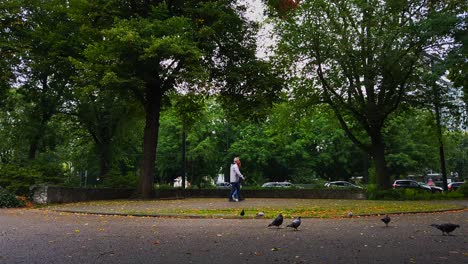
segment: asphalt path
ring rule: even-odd
[[[282,228],[267,228],[272,219],[189,219],[96,215],[68,213],[36,209],[0,209],[0,263],[200,263],[399,263],[468,263],[468,210],[451,212],[390,215],[392,219],[388,228],[380,221],[381,216],[356,217],[337,219],[303,219],[298,232],[284,226],[292,221],[286,218]],[[431,223],[458,223],[461,227],[450,236],[443,236],[440,231],[430,226]]]

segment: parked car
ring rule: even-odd
[[[449,191],[453,191],[457,190],[460,186],[464,184],[464,182],[453,182],[448,184],[448,189]]]
[[[216,188],[219,189],[229,189],[231,188],[231,184],[227,182],[218,182],[220,183],[216,183]]]
[[[424,188],[429,188],[433,193],[438,192],[442,192],[444,191],[443,188],[433,185],[430,185],[423,182],[418,182],[418,184]]]
[[[304,187],[297,186],[289,182],[267,182],[262,185],[262,188],[297,188],[301,189]]]
[[[326,182],[324,186],[328,188],[347,188],[364,189],[361,187],[346,181],[334,181],[332,182]]]
[[[417,182],[413,180],[395,180],[393,187],[394,189],[403,188],[409,188],[422,190],[429,191],[433,192],[432,191],[431,187],[427,185],[421,185]]]

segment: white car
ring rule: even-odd
[[[363,189],[362,187],[358,186],[346,181],[335,181],[333,182],[328,182],[327,184],[326,182],[324,186],[328,188],[350,188]]]
[[[297,188],[301,189],[303,187],[297,186],[289,182],[267,182],[262,185],[263,188]]]

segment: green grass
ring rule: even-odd
[[[205,198],[196,199],[139,201],[131,200],[98,201],[45,206],[46,209],[76,211],[81,212],[142,215],[169,216],[217,218],[238,218],[241,210],[245,210],[245,218],[254,218],[257,212],[265,212],[265,218],[273,218],[280,212],[286,217],[293,217],[300,216],[306,218],[335,218],[346,217],[349,211],[356,215],[372,215],[379,214],[427,212],[461,209],[462,206],[443,201],[386,201],[362,200],[305,199],[249,199],[240,203],[229,203],[225,199]]]

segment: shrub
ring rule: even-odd
[[[21,195],[29,195],[29,186],[33,185],[37,183],[41,177],[41,175],[38,171],[17,165],[9,164],[0,165],[0,185],[5,187],[9,191],[16,194]]]
[[[9,191],[18,195],[30,196],[30,191],[29,187],[38,184],[46,183],[49,184],[58,184],[62,182],[63,177],[63,173],[60,168],[61,167],[54,164],[42,164],[38,161],[34,161],[29,164],[0,164],[0,186],[4,186]]]
[[[138,184],[138,175],[134,174],[123,175],[116,171],[117,170],[112,170],[108,175],[106,178],[102,179],[102,183],[101,187],[114,188],[136,188]]]
[[[0,187],[0,208],[8,208],[19,207],[24,206],[24,202],[20,200],[18,200],[14,194],[5,189]]]
[[[464,197],[464,194],[458,191],[454,192],[444,193],[432,193],[427,191],[414,189],[395,189],[383,190],[379,189],[374,185],[369,185],[366,192],[367,199],[372,200],[432,200],[455,199],[459,199]]]
[[[369,184],[366,190],[366,195],[369,200],[404,200],[403,197],[404,197],[403,190],[400,189],[394,190],[393,189],[387,190],[378,189],[375,184]]]
[[[458,193],[461,194],[465,197],[468,197],[468,183],[464,182],[466,183],[462,184],[456,192],[452,192],[454,193]]]
[[[468,197],[461,192],[457,191],[454,192],[449,192],[443,195],[447,198],[450,199],[461,199],[465,197]]]
[[[154,184],[154,188],[157,189],[161,190],[176,189],[176,188],[169,184]]]

